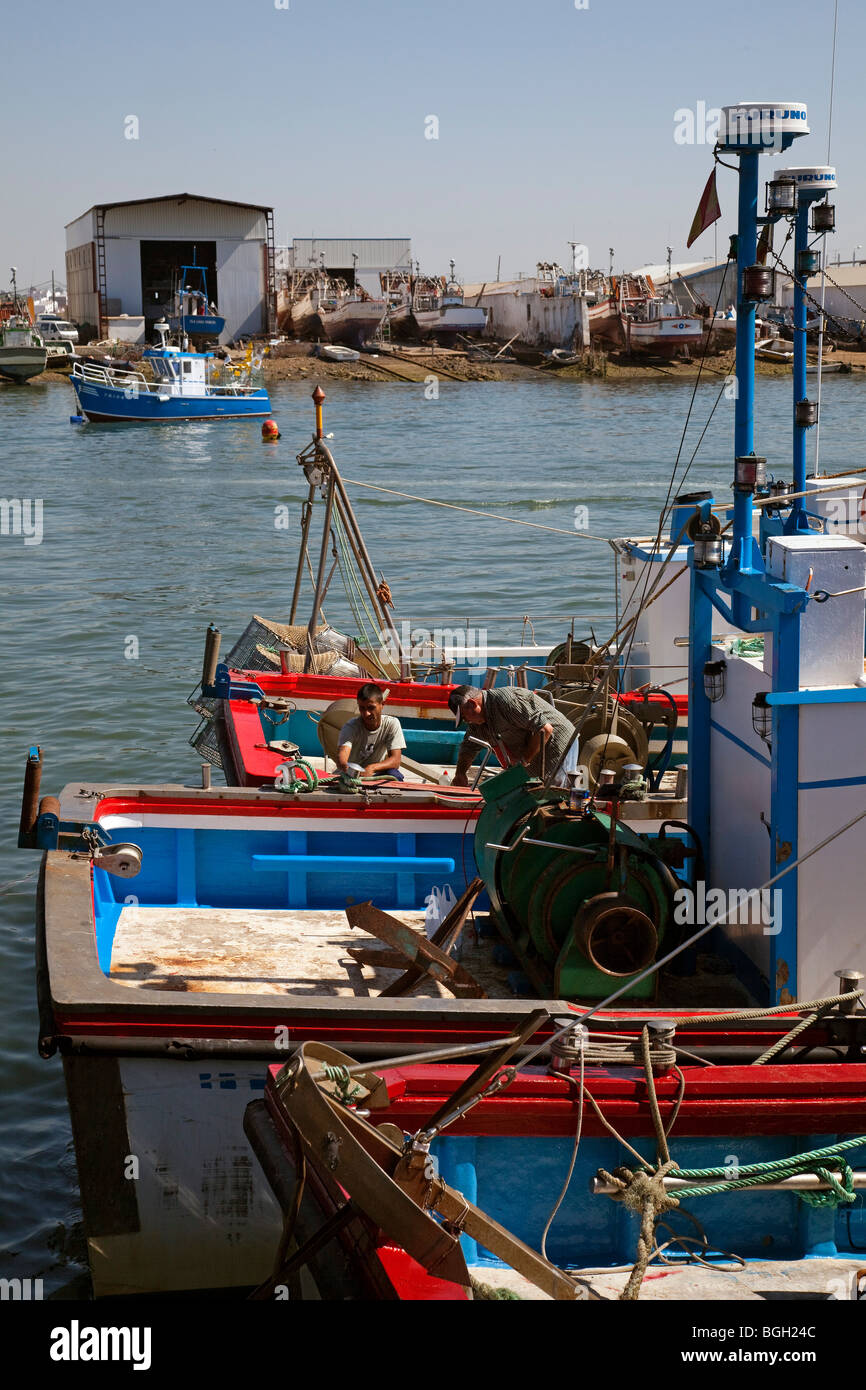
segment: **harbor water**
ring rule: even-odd
[[[38,1059],[32,925],[38,855],[15,850],[24,759],[29,745],[40,743],[44,760],[43,795],[74,781],[195,782],[199,763],[187,741],[196,724],[185,699],[198,679],[205,627],[214,620],[230,645],[253,614],[285,619],[291,595],[304,479],[294,457],[312,431],[311,383],[278,383],[270,393],[283,438],[263,445],[257,424],[239,421],[168,426],[72,426],[73,396],[66,384],[32,382],[28,387],[0,387],[2,498],[30,503],[31,535],[17,534],[7,506],[0,546],[6,637],[3,662],[0,990],[0,1062],[3,1073],[0,1143],[0,1277],[43,1278],[46,1294],[87,1290],[76,1175],[60,1062]],[[430,631],[468,626],[487,631],[488,641],[562,640],[575,613],[575,635],[609,636],[614,610],[614,573],[611,547],[579,536],[575,526],[601,537],[655,533],[692,394],[691,382],[566,381],[542,374],[529,383],[439,383],[439,399],[426,399],[424,387],[329,381],[324,415],[331,447],[344,477],[536,524],[522,527],[348,485],[374,563],[393,590],[397,617]],[[821,465],[828,472],[860,464],[863,454],[862,383],[856,375],[829,377],[823,387]],[[791,385],[782,377],[761,385],[755,439],[776,477],[791,478]],[[723,395],[684,486],[713,488],[724,499],[730,482],[733,402]],[[680,478],[723,383],[717,376],[700,385],[682,452]],[[356,631],[337,578],[324,608],[335,628]]]

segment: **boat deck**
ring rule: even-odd
[[[135,988],[196,992],[374,998],[403,972],[399,969],[356,964],[347,947],[387,948],[365,932],[351,930],[343,910],[288,909],[258,910],[194,907],[147,907],[133,904],[124,906],[117,925],[111,958],[110,979]],[[464,931],[460,961],[481,984],[489,998],[514,998],[507,978],[514,968],[493,963],[493,939],[477,939],[470,921]],[[429,979],[411,991],[415,998],[451,997],[448,990]],[[401,910],[394,915],[424,934],[424,913]]]

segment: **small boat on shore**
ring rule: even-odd
[[[141,370],[99,364],[93,361],[76,361],[70,378],[82,414],[91,422],[145,421],[166,422],[185,420],[267,416],[272,412],[268,393],[261,380],[260,365],[251,354],[240,364],[216,363],[213,354],[189,352],[168,344],[169,325],[162,321],[155,325],[160,345],[144,351],[143,360],[154,374],[149,380]]]
[[[338,362],[355,362],[360,360],[360,351],[337,344],[320,344],[316,353],[319,358],[329,361]]]

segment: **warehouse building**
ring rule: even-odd
[[[291,244],[277,249],[277,271],[281,278],[289,276],[294,270],[323,269],[330,276],[344,279],[350,285],[357,284],[374,296],[380,293],[380,275],[389,270],[411,270],[411,239],[407,237],[391,238],[295,238]]]
[[[861,262],[842,265],[829,264],[826,269],[826,278],[823,283],[820,274],[809,279],[806,283],[806,289],[812,301],[807,305],[810,316],[816,311],[816,306],[823,302],[826,315],[837,323],[842,323],[851,331],[863,331],[863,326],[866,322],[866,263]],[[793,281],[777,276],[781,307],[790,308],[793,303]]]
[[[75,323],[91,325],[99,337],[118,336],[132,341],[153,340],[153,323],[171,310],[174,289],[182,266],[194,263],[206,267],[208,296],[226,322],[221,341],[230,343],[243,336],[273,331],[275,320],[275,257],[273,211],[270,207],[180,194],[97,205],[66,226],[66,264],[70,319]]]

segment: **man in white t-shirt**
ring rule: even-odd
[[[345,723],[339,734],[337,757],[338,772],[349,773],[351,764],[362,769],[359,775],[363,778],[369,778],[378,774],[387,773],[403,781],[403,774],[399,771],[403,750],[407,744],[398,718],[382,713],[386,693],[379,685],[368,681],[358,690],[357,697],[359,715]]]

